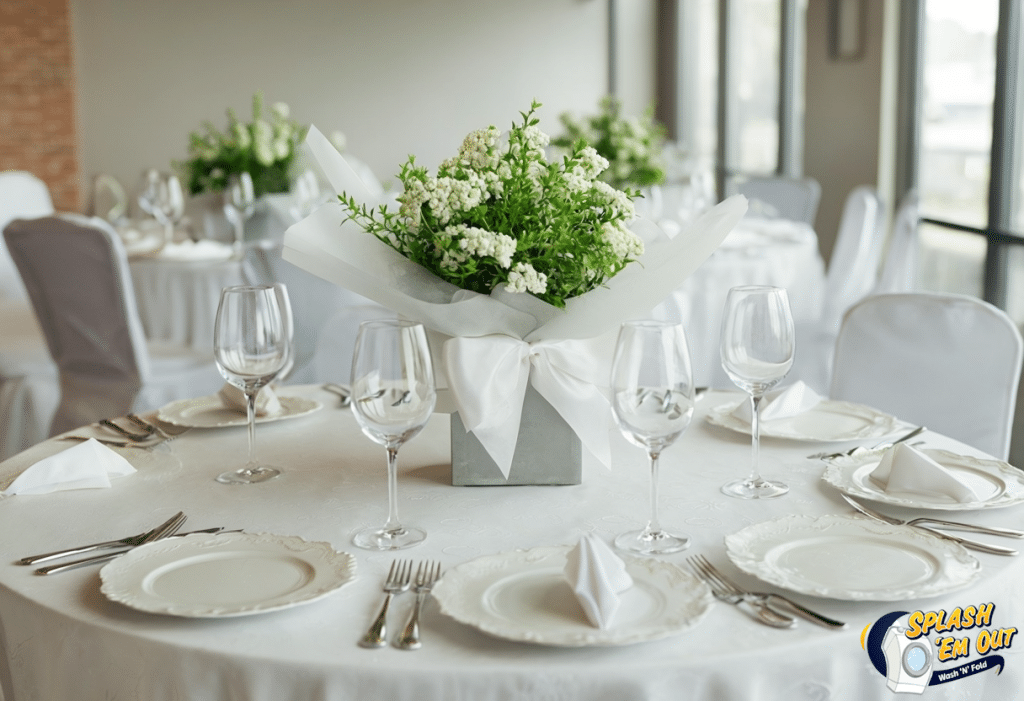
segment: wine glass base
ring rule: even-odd
[[[354,536],[353,543],[358,547],[370,550],[387,551],[407,548],[417,545],[425,540],[426,536],[425,531],[414,527],[403,526],[396,529],[372,528],[361,531]]]
[[[271,466],[259,465],[254,467],[244,467],[238,470],[222,473],[215,478],[217,482],[225,484],[252,484],[264,482],[276,478],[282,474],[282,470]]]
[[[628,532],[621,534],[614,539],[614,546],[622,550],[643,555],[658,555],[679,552],[689,547],[690,540],[687,536],[674,535],[662,530],[654,531],[646,529]]]
[[[776,481],[771,481],[762,479],[756,480],[745,479],[732,482],[722,486],[721,491],[728,496],[745,499],[764,499],[775,498],[788,493],[789,487],[783,483]]]

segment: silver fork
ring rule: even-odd
[[[394,595],[408,590],[410,586],[411,561],[400,561],[396,560],[392,564],[382,589],[386,594],[384,602],[377,616],[365,634],[359,642],[360,647],[375,648],[386,646],[386,618],[389,606]]]
[[[145,431],[160,438],[162,442],[170,441],[188,432],[190,427],[178,427],[170,431],[156,423],[150,422],[133,413],[128,413],[127,418],[134,424]]]
[[[135,433],[128,430],[108,419],[101,419],[98,423],[102,426],[111,430],[133,442],[143,442],[148,440],[152,437],[152,432],[140,433]]]
[[[698,560],[705,571],[719,582],[736,596],[748,597],[753,600],[759,600],[765,605],[772,603],[776,605],[782,605],[808,620],[830,628],[846,628],[846,623],[820,614],[784,596],[773,593],[747,592],[739,587],[716,568],[704,557],[699,555],[692,558]]]
[[[863,452],[886,449],[915,437],[925,431],[926,427],[920,426],[891,442],[883,442],[871,447],[856,446],[845,451],[834,452],[830,453],[825,452],[809,455],[807,459],[817,459],[828,460],[836,458],[856,455]]]
[[[402,650],[419,649],[421,645],[419,630],[419,620],[424,599],[441,575],[441,566],[439,562],[431,563],[421,563],[417,569],[415,583],[413,588],[416,593],[416,600],[412,614],[401,636],[395,640],[394,645]]]
[[[709,585],[715,598],[739,607],[760,622],[766,625],[777,628],[789,628],[794,626],[796,622],[792,617],[778,612],[768,606],[766,602],[759,597],[750,595],[734,586],[729,581],[722,578],[706,559],[700,556],[688,557],[687,562],[698,577]]]

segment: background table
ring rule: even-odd
[[[0,678],[10,699],[74,700],[227,699],[266,701],[564,699],[823,701],[890,698],[884,678],[872,667],[860,643],[861,631],[888,611],[931,609],[995,602],[994,624],[1024,625],[1024,599],[1019,595],[1024,559],[979,554],[985,578],[965,591],[914,602],[844,602],[793,596],[850,624],[838,633],[803,621],[792,631],[759,626],[734,607],[717,603],[695,628],[671,638],[619,648],[556,649],[502,641],[445,618],[431,601],[424,610],[422,651],[364,650],[355,644],[380,605],[382,579],[395,555],[360,551],[350,544],[357,529],[384,522],[386,497],[383,449],[361,435],[349,411],[337,408],[337,398],[312,386],[301,391],[326,403],[324,409],[307,417],[258,425],[257,438],[260,457],[287,470],[283,478],[256,486],[232,487],[213,483],[214,475],[244,458],[245,428],[194,430],[168,444],[179,461],[165,467],[140,455],[137,473],[104,490],[81,490],[0,501],[0,531],[7,563],[0,565]],[[144,614],[110,602],[100,592],[96,568],[43,578],[10,563],[22,555],[138,531],[181,509],[190,516],[186,529],[216,526],[293,535],[329,542],[357,558],[357,579],[323,601],[246,619],[192,620]],[[427,542],[399,556],[438,559],[446,569],[479,556],[520,548],[574,543],[589,531],[607,540],[623,530],[642,525],[648,516],[648,472],[643,452],[617,437],[613,444],[613,469],[585,462],[583,485],[568,487],[450,487],[447,416],[435,415],[425,430],[400,451],[399,495],[403,521],[426,528]],[[724,497],[717,487],[749,469],[749,438],[705,423],[704,413],[740,395],[713,392],[700,402],[691,428],[662,456],[662,517],[693,537],[690,551],[663,559],[682,564],[688,554],[702,553],[746,585],[757,584],[727,561],[721,538],[750,524],[787,514],[853,514],[836,492],[821,481],[822,464],[804,457],[821,446],[765,439],[762,451],[763,473],[788,481],[793,491],[778,501],[748,502]],[[926,699],[1014,699],[1024,678],[1024,662],[1017,645],[1005,651],[1006,669],[929,689]],[[50,441],[0,465],[0,485],[34,460],[63,446]],[[1022,507],[969,514],[978,523],[1021,525]],[[403,625],[413,600],[406,594],[395,600],[390,618],[392,631]],[[928,432],[929,446],[969,449]]]
[[[693,366],[694,381],[699,386],[729,388],[733,386],[721,366],[719,355],[719,339],[722,314],[729,289],[739,285],[771,285],[787,289],[795,323],[813,324],[820,316],[824,291],[825,269],[814,230],[804,223],[779,219],[764,219],[747,216],[743,219],[709,259],[654,311],[654,317],[683,324],[686,330]]]

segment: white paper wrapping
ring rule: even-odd
[[[645,239],[646,254],[599,288],[568,301],[563,311],[528,295],[513,295],[499,289],[488,296],[462,290],[442,280],[350,222],[341,223],[345,215],[340,203],[328,203],[286,231],[283,258],[318,276],[371,299],[448,337],[441,354],[445,370],[456,370],[447,377],[457,410],[507,478],[515,445],[527,379],[579,434],[584,447],[607,464],[607,431],[611,415],[606,396],[613,342],[570,343],[614,334],[624,320],[644,318],[718,247],[746,211],[746,199],[737,195],[709,210],[673,239],[660,233],[650,221],[636,220],[633,229]],[[379,203],[344,159],[315,127],[310,127],[306,142],[334,189],[372,206]],[[507,376],[479,358],[499,359]]]

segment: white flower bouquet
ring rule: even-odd
[[[746,200],[738,195],[713,208],[672,239],[650,222],[633,218],[629,194],[613,191],[595,177],[602,160],[583,147],[554,165],[543,158],[543,137],[530,110],[503,140],[494,128],[470,134],[457,157],[444,162],[433,177],[410,161],[399,176],[405,186],[397,211],[373,197],[346,161],[314,126],[305,140],[340,197],[287,230],[284,245],[285,259],[319,276],[369,298],[434,331],[438,387],[449,390],[452,408],[504,478],[515,472],[517,463],[538,458],[518,437],[528,387],[550,405],[587,450],[608,465],[610,412],[606,396],[615,334],[622,321],[645,317],[714,251],[746,211]],[[564,456],[549,455],[550,465]]]

